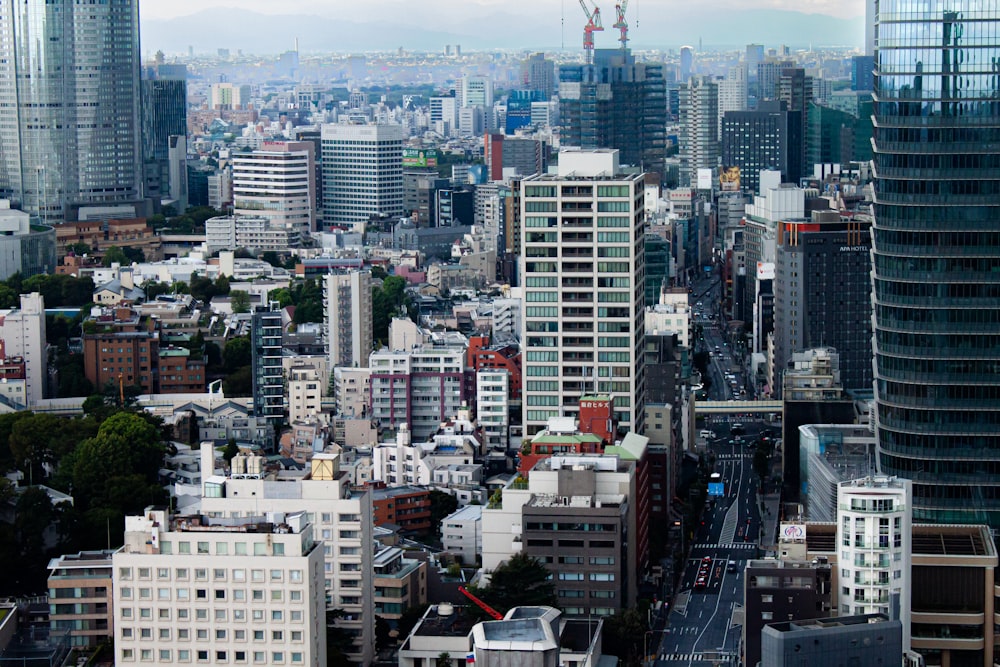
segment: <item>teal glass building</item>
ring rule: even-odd
[[[875,200],[873,234],[873,344],[880,471],[913,480],[914,522],[981,523],[1000,529],[1000,2],[993,0],[880,0],[877,6],[874,123]]]

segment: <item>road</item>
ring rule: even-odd
[[[708,427],[717,434],[709,448],[715,457],[714,471],[720,473],[725,484],[725,495],[705,509],[703,523],[697,528],[682,579],[681,590],[675,601],[654,662],[658,667],[720,664],[720,658],[738,653],[742,621],[743,573],[747,560],[757,557],[760,532],[760,518],[757,503],[757,481],[752,469],[753,451],[745,444],[732,442],[729,424],[718,424]],[[710,561],[708,585],[700,591],[694,587],[699,568],[706,556]],[[747,440],[755,438],[764,424],[745,424]],[[729,571],[728,562],[735,561],[735,571]],[[724,658],[721,664],[728,664]]]

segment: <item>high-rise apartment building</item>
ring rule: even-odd
[[[293,230],[303,237],[316,230],[313,207],[315,186],[314,175],[314,144],[309,141],[296,142],[278,141],[264,142],[261,149],[246,153],[234,153],[232,159],[233,206],[235,215],[251,215],[268,219],[271,226]]]
[[[838,516],[836,545],[839,551],[840,581],[839,612],[841,616],[880,613],[902,622],[904,652],[910,648],[912,523],[911,484],[910,480],[882,477],[869,478],[841,482],[838,487]]]
[[[559,68],[559,86],[561,145],[586,149],[617,149],[620,153],[620,162],[663,175],[665,167],[666,90],[662,64],[637,62],[629,50],[599,49],[595,52],[593,65],[564,65]]]
[[[323,276],[325,336],[330,368],[341,367],[367,367],[372,346],[372,287],[370,270],[333,272]]]
[[[873,285],[876,422],[881,472],[913,480],[914,520],[953,523],[985,523],[1000,529],[1000,373],[1000,272],[1000,156],[995,147],[1000,134],[1000,105],[992,101],[998,90],[994,63],[1000,58],[1000,39],[981,37],[1000,31],[1000,2],[962,0],[946,5],[932,4],[915,8],[901,0],[883,0],[877,4],[876,31],[874,165]]]
[[[266,307],[258,307],[251,320],[251,359],[254,415],[265,418],[276,428],[284,416],[284,377],[282,363],[283,350],[282,343],[282,315],[279,310]],[[264,443],[269,446],[274,443]]]
[[[72,209],[80,205],[95,206],[136,202],[142,195],[142,177],[140,143],[140,70],[138,0],[119,0],[101,3],[55,3],[50,0],[27,0],[0,4],[0,97],[5,109],[5,121],[0,128],[0,195],[43,221],[61,222],[69,216]]]
[[[531,435],[544,428],[550,417],[577,414],[580,397],[591,393],[614,394],[617,421],[625,431],[642,432],[644,416],[644,380],[642,359],[644,331],[644,175],[622,173],[616,150],[565,150],[560,153],[558,174],[532,176],[521,183],[520,217],[523,222],[521,284],[524,288],[525,309],[521,341],[525,345],[523,406],[525,435]]]
[[[715,169],[718,165],[720,151],[718,113],[719,97],[719,84],[707,77],[693,77],[679,90],[679,108],[681,128],[679,151],[680,159],[679,182],[682,187],[694,186],[698,168]]]
[[[403,212],[403,182],[402,153],[404,134],[402,126],[392,125],[337,125],[329,124],[322,127],[323,220],[326,227],[361,230],[372,216],[400,217]]]
[[[557,89],[558,83],[555,70],[555,63],[551,60],[546,58],[543,53],[536,53],[523,60],[521,68],[521,83],[524,88],[531,91],[536,91],[543,94],[545,100],[549,99]]]
[[[748,99],[748,89],[747,70],[744,63],[729,68],[726,77],[718,80],[718,101],[719,136],[723,137],[722,123],[725,113],[731,111],[743,111],[747,109]]]

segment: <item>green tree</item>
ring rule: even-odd
[[[143,289],[145,293],[147,301],[152,301],[161,295],[167,295],[171,293],[173,288],[172,285],[166,282],[161,282],[149,281],[143,284]]]
[[[452,662],[451,658],[450,653],[446,652],[441,652],[436,659],[435,667],[452,667]]]
[[[230,300],[233,312],[237,314],[246,313],[250,312],[250,297],[249,293],[243,290],[234,290],[230,292]]]
[[[282,309],[295,303],[291,292],[286,288],[280,288],[275,290],[270,291],[268,295],[268,301],[277,301]]]
[[[68,244],[66,248],[68,252],[72,252],[75,256],[89,255],[92,251],[91,247],[87,244],[82,242],[75,242],[77,243]]]
[[[230,437],[223,452],[223,457],[228,465],[235,456],[239,454],[239,448],[234,438]]]
[[[232,372],[227,374],[223,382],[224,391],[227,396],[242,397],[251,396],[253,393],[253,383],[251,366],[247,365],[239,368]]]
[[[113,245],[106,249],[102,262],[103,266],[108,267],[115,263],[119,264],[121,266],[126,266],[130,264],[128,257],[121,247]]]
[[[231,373],[242,367],[251,365],[251,344],[248,336],[239,336],[229,339],[226,343],[222,355],[224,369],[226,373]]]
[[[33,479],[35,483],[39,483],[45,478],[44,465],[55,467],[64,456],[74,449],[79,441],[75,434],[74,421],[47,414],[27,413],[27,416],[14,423],[9,436],[9,446],[17,466],[29,479]]]
[[[622,659],[625,665],[637,667],[642,664],[642,657],[644,649],[643,643],[646,637],[645,611],[634,608],[620,611],[611,617],[606,618],[602,635],[605,651]]]
[[[440,535],[440,526],[443,519],[453,512],[458,509],[458,501],[456,497],[445,492],[433,488],[429,493],[431,506],[430,507],[432,529],[435,534]]]
[[[502,614],[515,606],[558,606],[553,583],[550,578],[551,574],[541,561],[531,556],[519,552],[494,570],[491,576],[489,586],[475,593]]]

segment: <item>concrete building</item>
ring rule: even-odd
[[[45,311],[44,298],[40,293],[20,294],[20,308],[6,311],[0,311],[0,338],[3,342],[3,351],[5,358],[18,357],[23,359],[25,371],[24,398],[23,403],[30,408],[36,405],[44,398],[47,373]]]
[[[719,137],[723,138],[723,129],[722,124],[724,115],[728,112],[746,111],[748,104],[748,89],[747,66],[746,62],[729,67],[724,78],[718,80],[719,100],[718,110],[719,118]]]
[[[744,192],[757,193],[760,184],[759,175],[762,170],[776,170],[781,172],[784,181],[796,184],[803,175],[802,157],[804,137],[804,129],[801,113],[789,111],[783,102],[775,101],[760,102],[755,110],[727,111],[721,120],[721,157],[723,168],[738,167],[740,171],[739,185]]]
[[[679,89],[679,106],[681,129],[679,148],[680,161],[679,180],[680,187],[696,187],[698,169],[714,169],[718,167],[720,152],[719,129],[719,85],[707,77],[694,76]]]
[[[367,367],[372,346],[372,295],[371,272],[367,270],[331,272],[323,276],[324,314],[324,332],[330,367]]]
[[[842,424],[811,424],[799,426],[800,487],[803,491],[800,500],[805,508],[805,516],[809,521],[836,522],[839,486],[842,482],[873,476],[876,470],[875,438],[868,425]]]
[[[318,587],[320,591],[321,608],[311,619],[325,633],[325,609],[340,608],[345,614],[336,623],[354,637],[354,648],[349,656],[352,661],[368,664],[373,657],[374,639],[372,504],[370,493],[354,491],[337,455],[322,453],[313,455],[306,475],[264,467],[261,457],[239,455],[234,458],[229,476],[204,478],[201,505],[202,514],[234,521],[267,513],[290,513],[302,510],[312,521],[308,526],[316,542],[319,561]],[[202,468],[207,469],[211,465],[206,458],[213,455],[203,449]]]
[[[370,379],[371,371],[367,368],[355,368],[335,367],[333,371],[332,381],[333,385],[334,414],[345,417],[363,417],[368,415],[370,411]]]
[[[284,416],[285,391],[284,384],[282,336],[283,326],[281,311],[259,307],[251,316],[251,353],[253,380],[253,404],[255,416],[267,419],[276,432]],[[255,440],[267,448],[274,444]]]
[[[427,562],[404,557],[405,551],[397,546],[379,549],[373,560],[374,572],[374,610],[377,615],[392,625],[396,623],[408,609],[426,604],[428,595],[427,574],[429,567]]]
[[[302,243],[298,230],[273,224],[267,217],[252,215],[250,216],[218,216],[206,220],[206,248],[210,253],[222,250],[248,249],[261,252],[269,251],[280,252],[287,252],[289,248],[297,247]]]
[[[114,606],[117,615],[115,646],[115,664],[188,662],[325,665],[326,655],[322,545],[304,511],[226,518],[204,516],[171,516],[167,510],[150,507],[140,516],[126,516],[125,545],[114,556]]]
[[[245,109],[251,102],[251,86],[244,84],[236,84],[228,82],[221,83],[212,83],[210,90],[210,106],[212,109],[225,110],[236,110]]]
[[[910,481],[885,477],[869,477],[840,483],[838,488],[837,541],[839,548],[840,581],[839,614],[844,616],[880,613],[902,622],[902,647],[907,652],[910,647],[910,625],[912,510],[912,486]]]
[[[273,228],[292,230],[299,236],[307,236],[316,230],[314,206],[316,185],[315,180],[315,144],[309,141],[265,141],[259,150],[232,154],[233,215],[238,216],[254,216],[266,218]]]
[[[442,422],[458,414],[459,409],[471,400],[464,378],[464,348],[442,347],[428,345],[404,351],[381,350],[371,353],[369,361],[370,375],[370,416],[383,427],[397,428],[404,423],[408,426],[414,440],[422,440],[432,435]]]
[[[322,126],[323,221],[326,228],[352,229],[361,232],[371,216],[385,216],[395,219],[403,214],[402,150],[404,136],[402,126],[390,125],[329,125]]]
[[[509,442],[509,395],[510,373],[505,370],[494,370],[480,369],[476,375],[476,420],[483,432],[484,446],[490,449],[506,449]]]
[[[616,420],[624,431],[643,431],[644,377],[642,359],[644,328],[643,238],[646,224],[642,208],[643,176],[620,171],[617,150],[561,151],[558,174],[534,176],[523,180],[520,214],[523,223],[521,283],[524,287],[525,312],[521,339],[526,349],[523,365],[524,382],[523,423],[526,436],[543,429],[549,417],[576,414],[581,396],[593,392],[615,394]]]
[[[0,280],[5,280],[15,273],[20,273],[23,279],[40,274],[51,274],[56,272],[56,233],[53,227],[45,225],[31,225],[29,213],[10,208],[10,200],[0,199]]]
[[[460,508],[443,519],[441,525],[442,546],[444,550],[461,558],[463,564],[474,564],[482,551],[482,505],[468,505]]]
[[[425,533],[431,529],[431,503],[428,489],[424,487],[406,486],[399,486],[387,488],[375,486],[371,491],[374,524],[380,526],[392,524],[401,532],[406,534]]]
[[[69,630],[71,646],[92,649],[115,638],[115,609],[113,604],[112,559],[115,550],[101,551],[86,551],[61,556],[50,560],[48,565],[49,615],[50,628],[55,633]]]
[[[325,424],[328,420],[328,414],[323,411],[323,400],[328,380],[318,369],[312,366],[295,366],[288,370],[287,375],[288,417],[289,424],[317,420]]]
[[[761,667],[789,667],[806,664],[815,667],[838,667],[845,664],[870,665],[893,665],[902,664],[902,624],[881,614],[868,614],[809,620],[780,622],[766,625],[762,631]]]

